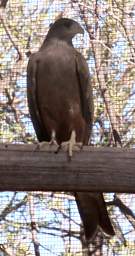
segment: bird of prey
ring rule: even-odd
[[[73,37],[78,33],[82,33],[84,32],[82,28],[76,21],[66,18],[60,18],[51,26],[43,43],[38,52],[31,55],[27,69],[27,92],[29,109],[33,125],[39,142],[57,142],[58,145],[66,145],[69,151],[70,156],[72,156],[72,151],[75,145],[87,145],[91,134],[93,118],[93,103],[92,88],[90,82],[88,66],[84,58],[74,47],[72,43]],[[87,241],[93,238],[99,226],[107,235],[114,235],[114,231],[108,215],[103,195],[99,193],[76,192],[74,193],[77,204],[84,228],[84,231]]]

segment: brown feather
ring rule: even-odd
[[[83,56],[75,50],[72,44],[72,38],[78,33],[83,33],[83,30],[78,23],[72,20],[63,18],[56,21],[51,27],[43,44],[38,52],[30,57],[30,60],[28,64],[27,74],[28,94],[28,103],[33,124],[39,141],[50,140],[52,131],[55,131],[57,143],[60,144],[64,141],[69,140],[72,131],[76,131],[76,138],[77,142],[83,142],[83,144],[87,144],[92,131],[93,115],[93,100],[91,83],[90,82],[88,66]],[[87,193],[77,192],[75,195],[79,211],[84,227],[85,234],[87,239],[92,238],[99,226],[103,229],[103,231],[110,235],[114,235],[114,231],[110,221],[102,194],[98,193]]]

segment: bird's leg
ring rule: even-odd
[[[78,148],[81,149],[83,145],[83,143],[81,142],[76,142],[76,133],[74,129],[71,133],[71,135],[69,141],[62,142],[60,146],[60,148],[64,148],[65,150],[65,147],[68,151],[68,155],[70,159],[71,158],[73,154],[73,150],[78,150]]]
[[[40,150],[40,149],[44,148],[48,148],[48,146],[57,146],[58,149],[58,145],[56,139],[56,134],[55,130],[52,130],[51,136],[51,140],[49,142],[47,141],[43,141],[38,143],[38,146],[37,144],[36,149]]]
[[[54,145],[58,146],[58,144],[56,140],[56,134],[55,130],[52,130],[51,137],[51,141],[50,139],[49,145]]]

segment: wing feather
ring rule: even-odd
[[[30,114],[32,121],[37,137],[40,142],[43,141],[49,141],[50,139],[50,138],[47,132],[43,126],[43,123],[40,114],[38,104],[37,95],[36,91],[37,92],[38,81],[37,79],[38,63],[40,60],[40,53],[38,52],[39,53],[32,54],[28,63],[27,70],[27,95],[28,103]]]
[[[91,85],[89,71],[87,63],[83,56],[78,52],[77,51],[76,58],[76,67],[79,83],[80,96],[81,100],[82,113],[84,118],[86,122],[89,127],[89,136],[90,136],[92,128],[94,111],[93,95],[92,91],[92,87]]]

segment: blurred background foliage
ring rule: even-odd
[[[77,35],[73,41],[75,46],[85,57],[89,66],[91,81],[93,88],[95,109],[94,118],[93,133],[91,143],[95,146],[118,146],[134,148],[135,144],[135,1],[130,0],[41,0],[0,0],[0,7],[0,124],[0,143],[36,143],[36,137],[30,119],[27,106],[26,87],[26,70],[27,64],[30,54],[38,50],[43,41],[51,23],[61,17],[66,17],[74,19],[79,22],[85,31],[84,37]],[[103,234],[99,233],[94,241],[88,246],[84,243],[80,221],[75,202],[71,194],[61,193],[45,193],[41,192],[21,193],[4,192],[0,194],[1,205],[0,210],[0,255],[18,256],[31,255],[39,256],[46,255],[70,256],[77,255],[105,255],[109,256],[116,255],[135,255],[135,202],[134,195],[130,194],[105,194],[109,212],[117,235],[113,238],[106,238]]]

